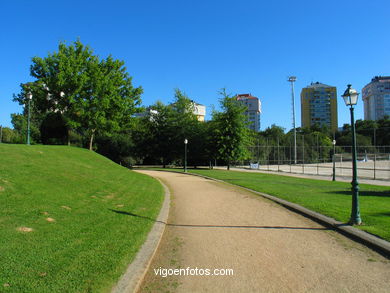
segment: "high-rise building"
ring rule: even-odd
[[[255,131],[259,131],[260,129],[260,122],[261,106],[261,102],[258,98],[253,96],[250,94],[238,94],[237,96],[236,94],[236,99],[246,106],[247,110],[245,111],[245,115],[247,116],[249,123],[248,128]]]
[[[193,108],[193,114],[195,114],[198,120],[199,121],[203,122],[205,121],[206,111],[206,106],[201,104],[199,104],[193,101],[191,101]]]
[[[153,122],[153,115],[157,115],[158,113],[158,111],[151,108],[152,107],[147,107],[144,112],[139,113],[135,113],[133,116],[133,117],[140,118],[146,117],[148,116],[151,122],[152,120]]]
[[[365,86],[362,91],[362,97],[364,104],[364,120],[377,120],[382,118],[386,115],[390,115],[390,76],[377,76],[372,79],[370,83]]]
[[[190,100],[192,113],[195,115],[198,121],[203,122],[205,121],[206,111],[206,106],[198,103],[192,100]],[[177,103],[173,103],[169,105],[173,108],[176,104]]]
[[[312,83],[308,86],[302,89],[301,94],[301,121],[302,127],[309,127],[317,124],[320,126],[325,125],[329,127],[333,132],[337,131],[338,126],[337,105],[337,92],[336,87],[331,86],[316,82],[317,83]]]

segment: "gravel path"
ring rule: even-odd
[[[248,192],[232,186],[198,177],[166,172],[150,171],[140,171],[163,181],[171,190],[172,200],[169,218],[161,243],[139,292],[367,292],[390,292],[390,261],[365,247],[300,215],[294,213],[272,202]],[[233,269],[234,276],[162,276],[154,273],[159,270],[163,274],[165,269],[170,269],[172,273],[175,268],[194,273],[196,269],[209,269],[212,275],[215,269]]]

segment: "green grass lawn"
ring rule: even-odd
[[[0,292],[108,292],[124,272],[145,240],[154,222],[141,218],[119,213],[114,211],[124,211],[152,218],[157,216],[163,200],[163,188],[157,181],[147,176],[130,171],[95,153],[84,149],[62,146],[33,146],[0,144]],[[23,231],[23,227],[33,229],[29,232]]]
[[[286,176],[260,173],[216,170],[196,169],[190,169],[189,172],[204,175],[275,196],[300,205],[343,222],[348,222],[351,211],[351,183],[298,178]],[[363,223],[359,228],[368,232],[379,236],[390,241],[390,187],[378,186],[364,184],[360,184],[360,210]]]

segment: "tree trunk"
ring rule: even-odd
[[[71,131],[68,127],[67,132],[67,145],[70,146],[71,145],[70,140],[70,131]]]
[[[227,170],[230,170],[230,162],[228,162],[227,166]]]
[[[95,129],[93,129],[92,132],[90,139],[89,146],[89,150],[92,151],[93,149],[92,150],[93,146],[93,141],[94,137]]]

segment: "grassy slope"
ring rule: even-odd
[[[348,222],[350,216],[351,206],[351,184],[343,182],[336,182],[299,178],[277,175],[257,173],[216,170],[190,170],[190,172],[201,174],[226,181],[231,183],[275,196],[301,205],[310,209],[344,222]],[[377,235],[389,241],[390,241],[390,187],[379,186],[360,184],[360,207],[361,215],[364,225],[358,228]]]
[[[157,181],[147,176],[132,172],[92,152],[82,149],[60,146],[33,146],[0,144],[0,287],[0,291],[25,292],[107,292],[124,271],[144,241],[153,223],[142,218],[117,213],[111,210],[124,211],[152,218],[157,217],[163,198],[163,189]],[[31,227],[34,232],[18,232],[19,227]],[[47,222],[48,217],[53,218],[56,222]]]

